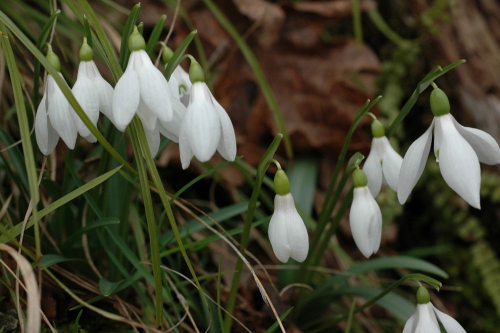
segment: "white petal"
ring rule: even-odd
[[[156,127],[157,119],[156,115],[150,110],[141,98],[140,101],[137,111],[137,114],[141,121],[144,127],[148,129],[148,131],[154,131],[155,127]]]
[[[434,313],[432,303],[428,303],[426,304],[418,304],[416,312],[418,313],[418,321],[414,323],[414,333],[441,333],[436,317]]]
[[[480,162],[490,165],[500,164],[500,148],[497,142],[492,136],[485,132],[481,130],[473,128],[461,126],[451,115],[455,126],[458,131],[464,138],[472,147],[476,153],[478,157]]]
[[[158,126],[155,126],[155,127],[152,131],[147,128],[143,125],[147,140],[149,149],[152,157],[154,158],[157,154],[159,149],[160,143],[160,135],[159,131]]]
[[[402,163],[403,159],[392,147],[388,139],[384,136],[382,139],[383,141],[384,151],[382,167],[384,178],[386,179],[387,183],[393,190],[397,192],[399,177]]]
[[[444,115],[436,118],[436,131],[439,130],[443,133],[441,145],[439,153],[439,166],[444,179],[448,185],[473,207],[480,209],[480,186],[481,178],[479,161],[476,154],[470,145],[458,132],[453,123],[451,116]]]
[[[377,145],[381,140],[377,138],[373,138],[372,142],[372,146],[370,150],[369,154],[363,167],[363,170],[366,174],[368,181],[368,186],[373,197],[376,197],[379,193],[381,188],[382,182],[382,176],[381,157],[379,157],[378,152]]]
[[[404,204],[423,172],[432,140],[432,130],[434,126],[434,119],[430,126],[424,134],[420,137],[411,145],[406,153],[401,166],[397,190],[398,190],[398,198],[400,203]]]
[[[413,314],[407,321],[405,325],[402,333],[413,333],[413,329],[415,317],[415,314]]]
[[[354,189],[354,196],[349,218],[351,229],[355,243],[363,255],[368,258],[379,250],[382,228],[382,218],[380,209],[377,203],[374,199],[368,187],[359,187]]]
[[[78,77],[72,90],[75,97],[86,114],[94,125],[96,125],[99,117],[99,94],[95,87],[94,82],[89,79],[85,77]],[[90,131],[80,118],[74,109],[71,106],[71,113],[73,120],[80,135],[85,137],[90,135],[92,133]]]
[[[181,131],[185,131],[192,151],[199,161],[204,162],[208,161],[214,154],[218,146],[221,134],[221,127],[219,117],[215,108],[211,102],[208,89],[204,83],[202,85],[194,84],[190,103],[187,109],[186,114],[182,122]]]
[[[137,74],[131,65],[134,62],[132,61],[133,53],[126,70],[116,85],[113,95],[112,109],[113,113],[112,119],[116,127],[123,132],[131,121],[136,113],[140,100],[140,95],[139,80]]]
[[[230,118],[227,113],[221,105],[213,98],[215,109],[218,115],[220,120],[221,130],[221,135],[219,143],[217,149],[224,159],[230,161],[234,161],[236,156],[236,150],[237,150],[235,134],[233,126]]]
[[[273,251],[278,259],[282,262],[286,263],[289,259],[292,251],[289,244],[288,239],[287,221],[286,220],[287,216],[286,211],[288,205],[287,200],[284,196],[276,195],[274,202],[275,206],[273,215],[270,221],[269,228],[269,237],[272,247]]]
[[[171,140],[175,142],[179,142],[179,133],[182,121],[186,113],[186,108],[180,101],[176,99],[172,99],[172,103],[174,112],[172,120],[168,122],[164,122],[160,121],[160,132],[165,136]]]
[[[102,77],[93,61],[91,61],[92,68],[94,72],[95,76],[94,83],[99,94],[99,110],[110,119],[114,118],[113,117],[112,107],[113,95],[114,90],[111,85]]]
[[[52,126],[46,112],[46,98],[45,93],[37,110],[35,121],[35,134],[37,143],[40,150],[43,154],[47,156],[53,151],[56,146],[59,139],[59,135]]]
[[[288,232],[288,243],[291,249],[291,257],[295,260],[299,262],[303,262],[306,258],[308,253],[309,247],[309,242],[307,230],[303,221],[296,209],[293,197],[290,192],[281,198],[285,200],[285,204],[284,206]]]
[[[136,51],[140,57],[142,61],[142,67],[137,70],[140,86],[140,91],[141,97],[150,110],[162,121],[172,121],[173,113],[170,88],[164,76],[152,63],[149,57],[145,51],[141,50],[142,51]]]
[[[465,329],[453,318],[450,316],[440,311],[436,308],[432,306],[435,313],[438,318],[438,319],[444,327],[447,333],[466,333]]]
[[[88,142],[93,143],[97,142],[97,141],[96,137],[92,134],[91,134],[88,136],[84,137]]]
[[[187,131],[186,132],[185,128],[181,127],[179,135],[179,144],[180,156],[182,167],[183,169],[187,169],[189,167],[191,159],[194,157],[190,144]]]
[[[70,106],[66,98],[57,84],[50,74],[47,77],[47,112],[50,122],[59,135],[70,149],[74,149],[77,136],[77,130],[70,113]]]

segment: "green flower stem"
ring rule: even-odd
[[[28,180],[31,204],[32,206],[32,218],[35,223],[34,229],[36,253],[36,260],[38,264],[41,257],[41,241],[38,222],[38,213],[37,204],[40,198],[38,184],[36,166],[32,144],[30,137],[30,130],[28,118],[26,110],[22,86],[22,80],[12,49],[9,38],[0,38],[1,44],[1,48],[4,52],[6,63],[10,74],[11,84],[13,91],[19,126],[21,135],[23,152]],[[0,29],[4,34],[9,35],[9,33],[2,22]]]
[[[381,15],[377,8],[367,11],[368,16],[372,22],[383,35],[391,41],[397,45],[400,45],[404,43],[411,43],[411,41],[402,38],[394,31],[389,26]]]
[[[158,241],[158,234],[156,226],[156,222],[154,213],[153,206],[147,173],[147,168],[143,156],[143,152],[147,151],[149,154],[149,149],[147,146],[147,141],[143,132],[141,139],[136,130],[143,127],[136,120],[130,130],[133,147],[140,180],[142,197],[144,204],[149,235],[151,260],[153,272],[155,291],[156,327],[162,327],[163,323],[163,305],[162,284],[162,274]],[[146,142],[146,146],[144,148],[144,141]]]
[[[195,271],[184,246],[183,241],[178,230],[171,206],[162,182],[152,156],[151,156],[145,133],[138,117],[136,115],[131,123],[132,131],[138,138],[142,152],[144,156],[152,179],[164,207],[165,211],[173,232],[186,264],[192,275],[194,281],[198,288],[201,297],[204,301],[208,309],[209,305],[207,300]],[[141,150],[135,151],[136,154],[141,154]],[[145,182],[144,186],[149,183]]]
[[[116,83],[123,73],[122,69],[111,44],[104,31],[95,13],[92,8],[89,4],[87,0],[78,0],[83,9],[84,13],[94,28],[96,34],[102,46],[104,54],[103,55],[107,64],[108,65],[115,80]]]
[[[61,10],[57,10],[51,15],[43,27],[37,40],[36,46],[38,50],[41,50],[43,45],[44,45],[53,23],[57,17]],[[34,60],[34,70],[33,93],[33,101],[34,105],[38,105],[39,101],[39,90],[40,62],[36,57]]]
[[[175,51],[168,63],[164,72],[164,76],[165,76],[167,80],[170,80],[170,77],[175,69],[185,57],[183,55],[185,51],[197,33],[196,29],[193,32],[192,30]]]
[[[343,163],[353,134],[357,126],[360,121],[369,111],[383,96],[379,96],[370,103],[369,99],[364,105],[358,112],[349,130],[345,141],[337,162],[335,170],[326,193],[325,200],[323,204],[319,219],[318,220],[318,225],[315,234],[317,233],[322,234],[331,213],[327,208],[330,206],[335,207],[336,201],[331,199],[336,182]],[[313,241],[312,244],[316,244]]]
[[[396,118],[393,122],[390,127],[386,132],[386,137],[390,138],[395,131],[403,120],[408,114],[413,106],[416,102],[420,93],[424,91],[435,80],[439,77],[443,75],[450,70],[464,63],[466,60],[462,59],[451,64],[443,68],[438,66],[429,72],[417,85],[417,87],[403,107]]]
[[[352,13],[353,23],[354,33],[355,39],[358,45],[358,46],[362,46],[363,42],[363,36],[361,20],[361,15],[360,0],[352,0]]]
[[[308,266],[314,266],[318,265],[327,247],[331,237],[336,231],[341,219],[344,215],[345,212],[352,202],[353,191],[352,188],[344,199],[343,198],[342,204],[339,210],[336,214],[327,232],[324,232],[324,227],[320,233],[317,227],[314,233],[313,239],[311,242],[312,245],[319,244],[316,251],[312,252],[301,265],[297,275],[303,283],[307,283],[313,271],[307,269]],[[364,157],[358,152],[351,157],[334,195],[330,205],[326,209],[329,217],[331,215],[351,174],[361,162]],[[323,240],[320,239],[323,235]]]
[[[246,59],[259,83],[265,98],[273,114],[279,132],[283,133],[283,137],[287,154],[289,158],[293,157],[293,151],[290,138],[287,131],[283,117],[280,110],[279,106],[268,82],[255,56],[248,45],[225,15],[222,12],[215,4],[212,0],[203,0],[203,1],[211,11],[219,22],[234,40],[240,49]]]
[[[87,43],[92,49],[93,43],[92,35],[92,31],[91,29],[87,18],[86,15],[83,15],[83,21],[85,33],[86,39],[87,37]]]
[[[259,194],[263,179],[266,171],[273,158],[275,153],[279,146],[279,145],[283,136],[280,132],[274,139],[260,161],[258,166],[252,193],[249,203],[242,237],[240,244],[241,248],[245,249],[247,247],[252,223],[255,211],[258,205]],[[231,332],[232,320],[231,314],[233,314],[237,292],[243,267],[243,261],[239,258],[236,264],[235,273],[232,281],[231,288],[226,305],[227,314],[224,321],[225,332]]]

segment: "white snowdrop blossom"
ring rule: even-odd
[[[201,162],[206,162],[213,156],[216,150],[220,153],[222,157],[229,161],[234,161],[236,154],[236,141],[234,129],[231,121],[228,115],[222,106],[214,98],[206,84],[199,79],[192,79],[193,83],[191,88],[190,101],[183,119],[181,125],[179,136],[179,143],[181,162],[184,170],[188,167],[193,156],[195,156]],[[199,64],[192,62],[190,70],[190,78],[193,67],[199,67]],[[201,76],[203,75],[200,66],[199,70],[195,69],[194,72],[201,72]]]
[[[109,83],[104,80],[92,59],[93,55],[93,51],[87,43],[86,42],[86,37],[80,51],[80,62],[76,81],[72,89],[72,92],[82,108],[94,125],[96,125],[99,117],[99,110],[102,111],[113,123],[111,104],[112,106],[113,89]],[[81,136],[85,137],[90,142],[96,142],[97,140],[80,118],[72,107],[71,113],[75,124]]]
[[[436,309],[430,301],[430,297],[420,297],[415,313],[407,321],[403,330],[403,333],[442,333],[438,322],[439,321],[445,329],[447,333],[466,333],[463,327],[452,317]],[[420,287],[417,293],[417,299],[419,293],[428,295],[428,291],[424,288]]]
[[[124,131],[133,118],[137,113],[144,125],[151,131],[155,131],[156,120],[167,122],[172,120],[173,113],[170,88],[164,76],[154,65],[145,50],[145,41],[135,27],[133,32],[129,38],[129,47],[131,52],[127,67],[124,73],[116,85],[113,96],[112,107],[112,117],[115,125],[120,131]]]
[[[77,137],[77,130],[70,113],[69,103],[58,85],[52,76],[49,73],[47,76],[45,89],[41,103],[38,107],[35,122],[35,134],[38,146],[41,152],[45,155],[49,155],[55,148],[60,136],[70,149],[74,149]],[[60,63],[58,58],[49,46],[49,50],[47,56],[47,60],[58,70],[60,70]],[[64,80],[63,76],[59,73],[60,77]]]
[[[368,186],[373,197],[375,197],[379,194],[382,184],[387,184],[395,191],[397,191],[400,170],[403,159],[392,147],[385,134],[383,126],[378,120],[374,120],[372,124],[372,132],[374,136],[370,152],[364,165],[363,170],[365,172],[368,179]]]
[[[276,174],[275,179],[275,185],[276,195],[274,201],[274,212],[270,221],[268,234],[273,251],[278,259],[282,262],[286,263],[290,257],[296,261],[301,262],[305,260],[307,256],[309,247],[309,242],[307,230],[303,221],[296,209],[293,197],[289,190],[290,186],[286,175],[283,170],[279,170]]]
[[[461,126],[449,112],[449,102],[443,91],[436,87],[431,94],[431,108],[435,117],[427,131],[410,146],[403,160],[398,183],[398,199],[401,204],[405,203],[413,188],[422,174],[430,149],[432,138],[432,133],[434,129],[434,152],[442,175],[447,184],[467,202],[475,208],[480,209],[480,186],[481,178],[479,162],[491,165],[500,164],[500,149],[498,144],[492,136],[481,130]]]
[[[350,211],[349,220],[353,238],[360,252],[367,258],[378,251],[380,245],[382,230],[382,217],[380,209],[367,186],[368,180],[366,175],[361,169],[356,169],[353,173],[353,179],[354,187],[353,200]]]

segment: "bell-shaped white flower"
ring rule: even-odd
[[[190,101],[181,125],[179,136],[179,143],[181,162],[184,170],[188,167],[193,156],[202,162],[208,161],[212,157],[216,150],[227,160],[234,161],[236,154],[236,141],[234,129],[231,120],[222,106],[215,100],[207,86],[201,79],[196,78],[192,80],[194,82],[191,89]],[[192,62],[190,70],[190,76],[193,68],[199,67],[199,64]],[[204,77],[201,68],[195,69],[194,72],[200,73],[199,76]]]
[[[144,125],[153,131],[157,119],[166,122],[172,120],[173,114],[170,88],[164,76],[154,65],[145,51],[145,42],[143,38],[134,26],[134,31],[129,38],[129,47],[131,52],[127,67],[124,73],[117,83],[114,91],[112,108],[114,124],[120,131],[124,131],[127,126],[131,121],[136,113],[138,113],[142,121],[147,123]]]
[[[395,191],[397,191],[400,170],[403,159],[392,147],[389,141],[385,135],[385,131],[382,124],[376,119],[372,123],[371,128],[374,136],[370,152],[364,165],[363,170],[366,174],[368,179],[368,186],[373,197],[375,197],[379,194],[382,184],[387,184]]]
[[[81,62],[80,62],[76,81],[72,89],[72,92],[82,108],[94,125],[96,125],[99,118],[99,111],[101,111],[109,118],[113,121],[112,116],[112,107],[113,89],[109,83],[103,79],[93,60],[93,52],[87,42],[85,37],[84,42],[79,53]],[[94,142],[98,141],[72,108],[73,113],[71,113],[79,133],[89,141]]]
[[[366,174],[361,169],[356,169],[353,173],[353,181],[354,185],[353,202],[350,211],[349,219],[352,234],[355,242],[358,248],[363,255],[368,258],[373,254],[377,252],[380,246],[382,229],[382,217],[380,209],[367,186],[368,182]]]
[[[39,148],[44,155],[48,155],[53,151],[57,143],[60,136],[70,149],[74,149],[77,137],[77,130],[70,113],[70,109],[68,101],[50,73],[49,73],[47,76],[45,90],[41,103],[38,107],[35,122],[35,135]],[[47,56],[47,60],[59,71],[61,67],[58,58],[49,46],[49,50]],[[59,73],[60,77],[64,80],[63,76]]]
[[[405,203],[413,188],[422,174],[430,149],[432,138],[432,133],[434,129],[434,152],[442,175],[449,186],[473,207],[480,209],[480,186],[481,178],[479,162],[491,165],[500,164],[500,149],[498,144],[492,136],[480,130],[461,126],[449,112],[449,102],[443,91],[436,87],[431,94],[431,108],[435,117],[428,130],[410,146],[403,160],[398,185],[398,199],[401,204]]]
[[[447,333],[466,333],[462,326],[454,319],[450,316],[436,309],[430,301],[429,292],[424,288],[420,286],[417,294],[418,304],[415,312],[407,321],[403,330],[403,333],[442,333],[438,322],[439,321],[445,329]]]
[[[290,187],[288,179],[284,171],[280,169],[276,174],[274,182],[275,186],[276,194],[274,202],[275,208],[269,226],[269,238],[274,252],[277,258],[282,262],[286,263],[290,257],[296,261],[301,262],[305,260],[307,256],[309,247],[309,243],[307,230],[303,221],[296,209],[292,195],[290,192]]]

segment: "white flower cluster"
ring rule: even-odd
[[[80,62],[77,79],[72,91],[76,99],[93,124],[97,124],[100,111],[109,118],[116,128],[123,132],[136,114],[139,117],[146,135],[151,155],[156,156],[160,145],[160,134],[179,144],[182,166],[185,170],[194,155],[202,162],[208,161],[217,150],[226,160],[233,161],[236,156],[236,140],[232,122],[224,109],[215,99],[205,83],[200,66],[194,60],[191,65],[195,74],[190,77],[180,66],[176,67],[169,82],[153,64],[145,50],[145,41],[135,27],[128,41],[131,52],[126,70],[113,89],[101,76],[93,60],[93,51],[85,40],[80,52]],[[44,95],[36,113],[35,129],[38,146],[44,155],[49,155],[55,148],[60,136],[70,149],[74,149],[78,133],[90,142],[98,141],[70,105],[52,76],[48,75]],[[56,69],[60,70],[59,60],[49,47],[47,58]]]
[[[434,88],[430,98],[431,109],[435,117],[427,131],[409,147],[404,159],[391,147],[381,123],[375,119],[372,124],[372,132],[374,136],[371,149],[363,168],[368,180],[365,187],[354,188],[354,200],[351,208],[350,219],[351,230],[356,244],[365,257],[369,257],[379,249],[382,224],[380,209],[374,198],[379,194],[382,184],[387,184],[397,193],[400,204],[404,204],[423,172],[431,146],[433,129],[434,131],[434,152],[442,174],[448,185],[473,207],[480,209],[480,186],[481,178],[479,162],[491,165],[500,164],[500,149],[498,144],[492,136],[480,130],[461,126],[449,112],[450,108],[448,99],[444,92],[433,83]],[[379,237],[376,242],[374,238]]]

